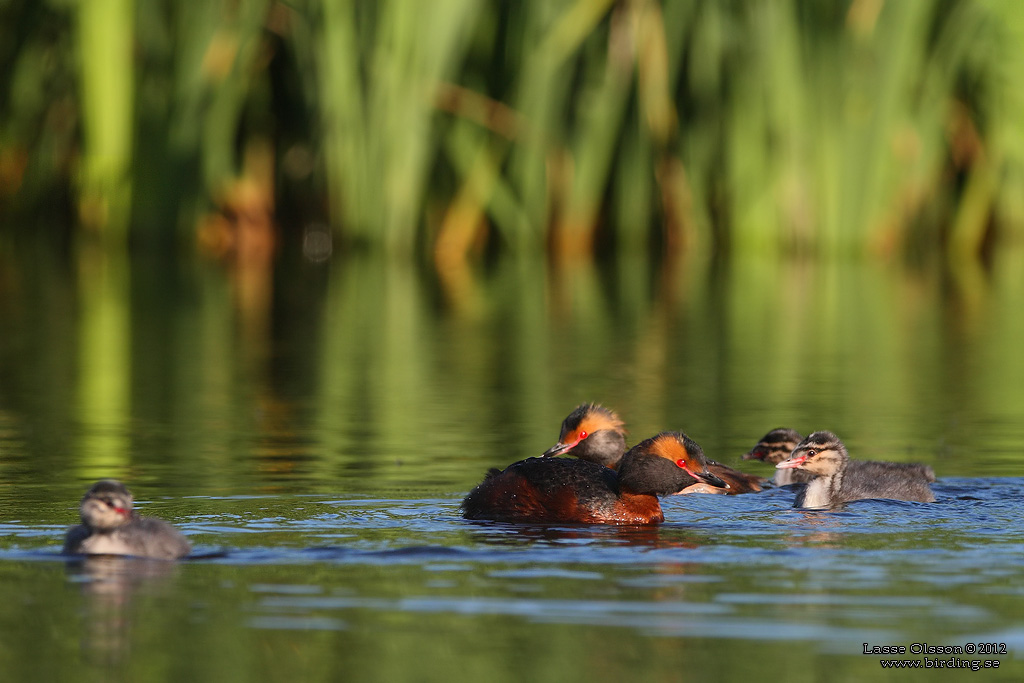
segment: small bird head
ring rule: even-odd
[[[594,403],[584,403],[575,408],[563,421],[558,442],[543,453],[542,458],[565,454],[614,468],[626,450],[624,423],[614,411]]]
[[[80,514],[83,524],[95,530],[106,531],[119,527],[130,521],[132,515],[133,497],[126,487],[118,481],[110,479],[105,479],[97,482],[87,491],[80,503]]]
[[[819,431],[813,433],[801,441],[793,451],[788,459],[776,464],[776,469],[802,469],[817,475],[828,476],[839,470],[849,458],[846,448],[839,438],[831,432],[825,431]]]
[[[657,495],[668,495],[676,493],[693,484],[703,482],[719,488],[729,488],[726,483],[707,469],[707,460],[700,446],[682,432],[664,432],[639,443],[623,456],[619,469],[619,478],[622,485],[637,493],[651,493]]]
[[[760,460],[769,464],[777,464],[788,458],[790,454],[802,439],[801,435],[793,429],[777,428],[768,433],[748,452],[742,456],[744,460]]]

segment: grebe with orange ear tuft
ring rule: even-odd
[[[641,442],[622,456],[617,471],[586,460],[531,458],[513,464],[501,471],[492,470],[480,485],[472,490],[462,503],[463,515],[468,519],[538,523],[586,523],[636,525],[660,523],[665,520],[657,497],[672,494],[698,483],[724,487],[723,481],[707,470],[706,461],[700,446],[680,432],[664,432]]]
[[[543,453],[542,458],[566,454],[613,469],[617,468],[619,461],[627,450],[624,423],[614,411],[595,403],[585,403],[576,407],[563,421],[558,442]]]
[[[558,442],[542,454],[544,458],[556,455],[568,455],[616,469],[626,449],[624,423],[614,411],[595,403],[585,403],[576,407],[563,421]],[[735,494],[759,492],[768,481],[762,477],[742,472],[712,460],[707,459],[708,471],[723,480],[728,487],[722,488],[699,482],[678,493],[706,493]]]

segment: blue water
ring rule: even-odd
[[[1018,508],[1024,478],[947,478],[934,485],[938,502],[857,501],[836,512],[792,510],[793,491],[783,488],[742,496],[673,496],[662,502],[667,522],[659,527],[535,526],[461,520],[458,498],[385,498],[302,495],[199,496],[175,503],[198,511],[170,517],[195,543],[194,557],[179,564],[105,558],[70,563],[57,555],[64,527],[58,524],[3,523],[0,569],[46,591],[38,597],[7,582],[4,620],[37,620],[39,609],[56,609],[66,617],[52,626],[58,638],[31,647],[32,656],[65,656],[86,633],[80,611],[95,621],[98,609],[115,644],[111,656],[131,674],[143,671],[129,653],[149,647],[127,623],[143,618],[163,623],[162,644],[174,655],[194,658],[195,676],[213,676],[209,623],[265,640],[266,648],[289,647],[288,660],[314,662],[328,656],[314,645],[319,635],[398,631],[415,640],[417,652],[450,648],[453,632],[467,639],[466,664],[477,661],[472,647],[504,650],[524,647],[543,647],[544,634],[570,627],[584,642],[608,637],[621,645],[667,640],[688,648],[698,641],[706,658],[732,658],[734,652],[754,652],[763,670],[792,664],[795,647],[803,660],[821,663],[837,658],[854,678],[879,670],[878,657],[860,654],[864,643],[883,645],[1005,643],[1008,653],[986,658],[1000,660],[1000,676],[1024,672],[1024,528]],[[453,658],[418,660],[415,656],[393,671],[401,677],[439,679],[456,672]],[[350,654],[369,672],[390,649],[382,642]],[[727,678],[744,670],[735,661],[724,668],[701,668],[701,679]],[[671,672],[675,659],[645,661],[643,670],[655,676]],[[567,646],[562,654],[569,662],[590,656],[590,647]],[[628,665],[626,653],[603,652],[611,671]],[[562,674],[579,681],[588,668],[566,665]],[[141,501],[143,511],[157,513],[167,501]],[[8,649],[2,660],[18,669],[19,654]],[[177,623],[207,624],[182,630]]]

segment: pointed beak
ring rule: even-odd
[[[742,458],[744,460],[759,460],[764,459],[756,448],[743,455]]]
[[[567,444],[559,442],[542,453],[541,457],[550,457],[560,455],[572,449],[577,444],[575,443]]]
[[[699,472],[695,472],[688,464],[685,460],[679,460],[676,464],[687,472],[691,476],[718,488],[730,488],[728,484],[716,475],[710,472],[706,466]]]
[[[796,457],[792,457],[777,464],[776,469],[786,469],[797,468],[807,460],[807,456],[802,454]]]
[[[697,473],[698,478],[715,487],[729,489],[729,485],[723,480],[711,472],[706,471],[704,472]]]

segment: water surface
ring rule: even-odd
[[[0,668],[20,680],[622,680],[859,680],[880,675],[879,657],[861,654],[863,645],[1006,643],[998,671],[978,673],[988,680],[1018,679],[1024,671],[1024,548],[1019,501],[1024,490],[1024,373],[1021,263],[1009,254],[971,278],[863,264],[613,264],[554,270],[540,262],[503,262],[453,280],[406,265],[355,259],[317,265],[283,258],[275,272],[249,275],[203,263],[138,264],[41,258],[6,262],[0,291],[0,589]],[[792,510],[793,492],[778,488],[758,495],[672,497],[664,502],[667,523],[656,528],[509,525],[461,520],[457,504],[488,468],[537,454],[555,442],[561,418],[580,400],[600,400],[622,412],[634,441],[663,428],[683,429],[720,461],[758,473],[768,469],[738,457],[770,428],[833,429],[857,457],[928,462],[938,473],[935,504],[861,500],[833,513]],[[176,564],[105,558],[73,563],[58,556],[63,531],[75,521],[77,501],[92,479],[115,476],[131,484],[142,510],[181,526],[196,546],[195,558]]]

